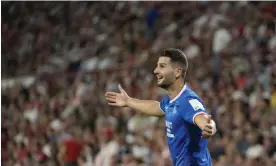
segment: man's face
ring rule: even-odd
[[[173,84],[176,78],[176,69],[174,68],[170,58],[168,57],[161,57],[158,59],[157,66],[154,71],[155,76],[156,74],[157,80],[157,86],[161,87],[162,88],[166,89],[172,84]]]

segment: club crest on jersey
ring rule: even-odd
[[[177,113],[177,109],[175,105],[172,112],[173,115]]]

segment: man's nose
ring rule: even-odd
[[[154,70],[154,74],[158,74],[158,69],[156,67]]]

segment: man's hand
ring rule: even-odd
[[[215,122],[211,119],[211,115],[208,115],[207,118],[208,123],[204,126],[202,130],[203,130],[202,137],[202,138],[207,139],[214,135],[216,132],[216,127]]]
[[[130,97],[129,97],[125,91],[121,86],[119,83],[118,87],[120,91],[120,93],[112,92],[106,92],[105,96],[108,101],[108,104],[112,106],[123,107],[127,106],[127,102]]]

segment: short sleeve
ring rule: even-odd
[[[167,103],[167,99],[168,101],[167,96],[166,96],[160,101],[160,105],[158,106],[160,106],[160,110],[165,113],[166,112],[166,108],[165,108]]]
[[[196,116],[200,114],[208,114],[203,104],[199,99],[195,98],[191,98],[189,99],[185,99],[185,101],[183,103],[181,110],[181,115],[184,119],[187,122],[191,124],[195,124],[195,122],[194,121]]]

